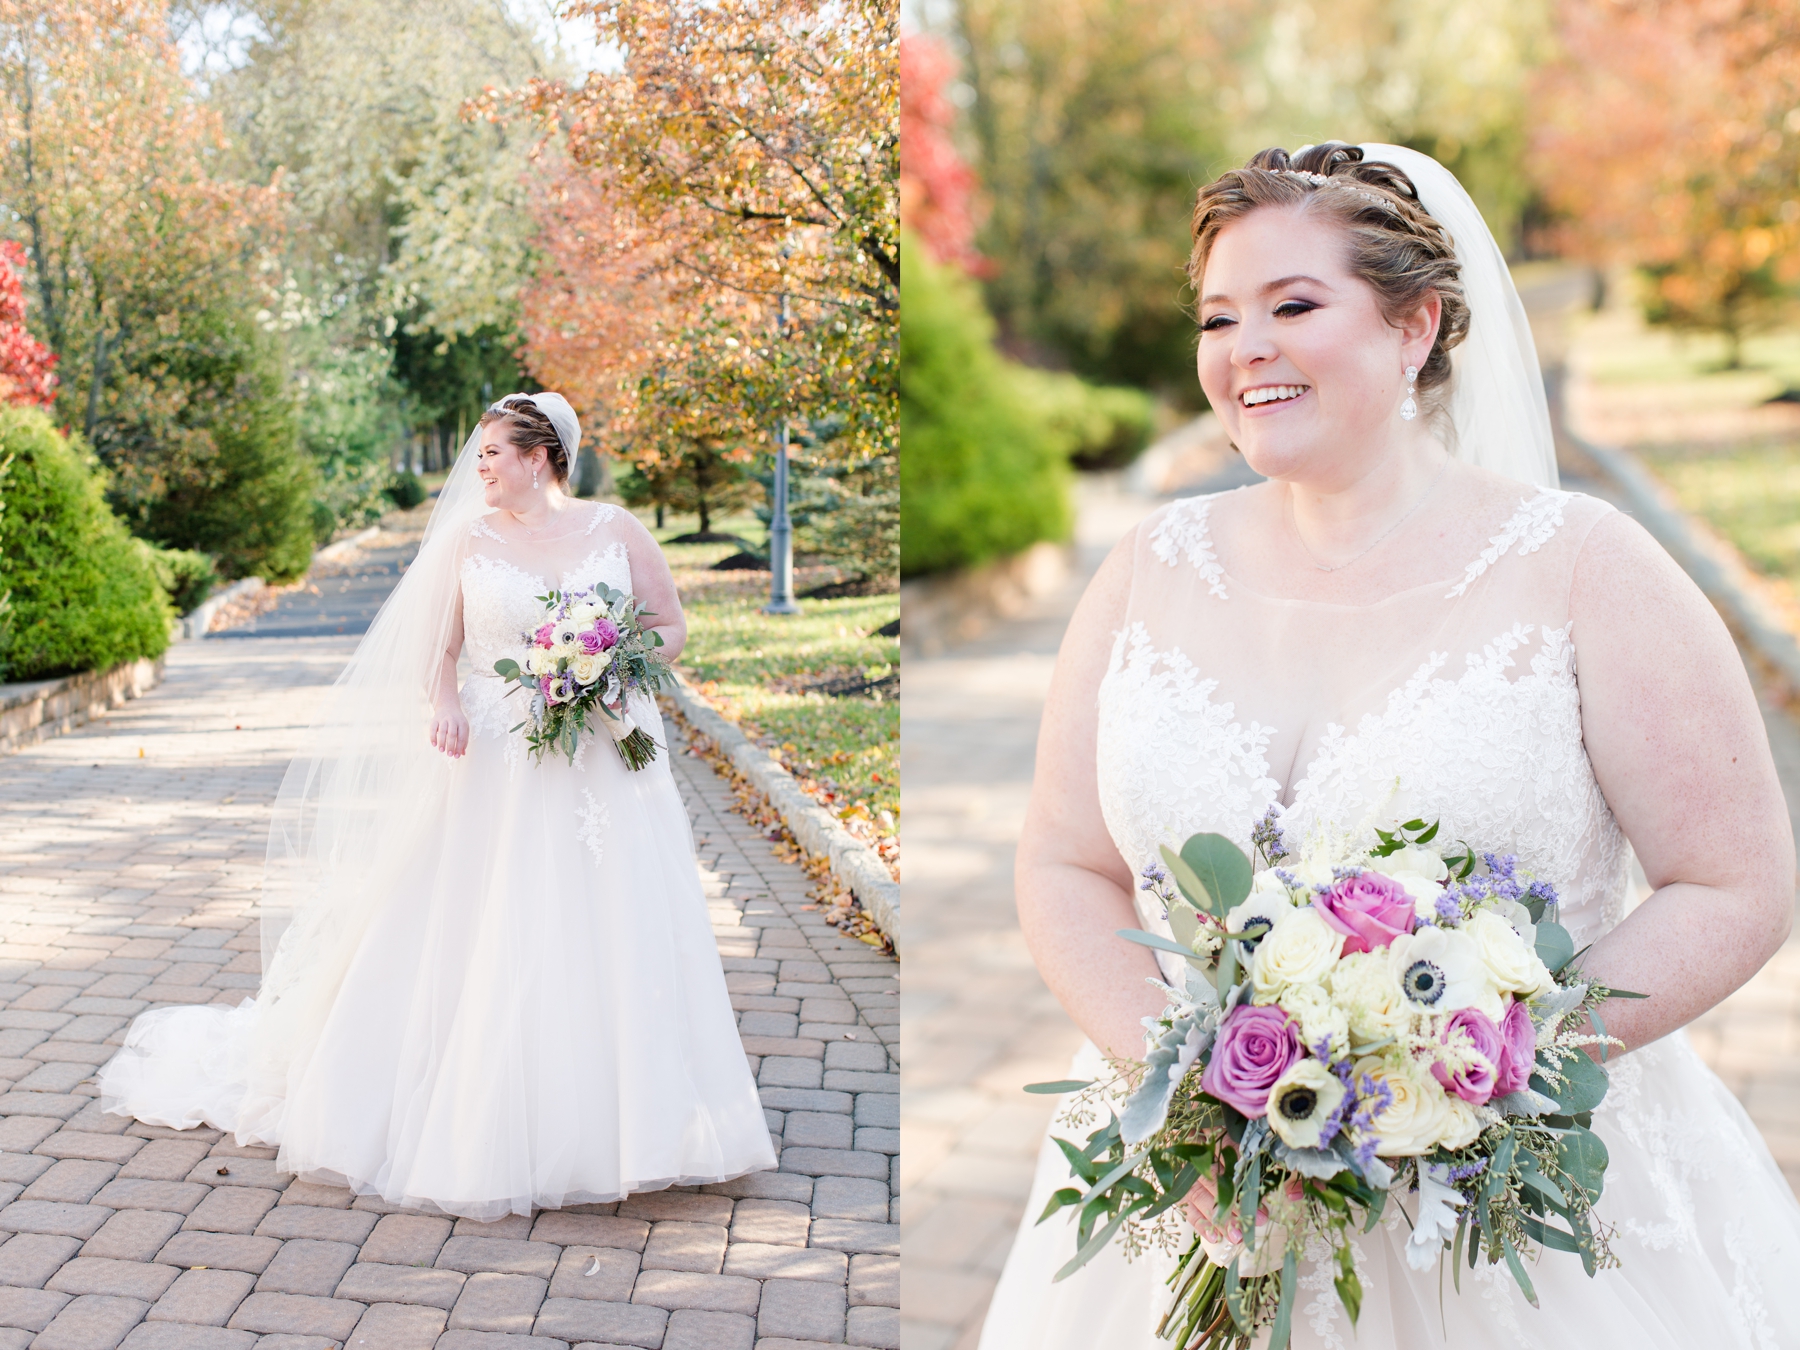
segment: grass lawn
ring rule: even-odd
[[[673,544],[666,541],[698,529],[695,518],[670,515],[658,531],[650,513],[642,512],[669,558],[688,618],[690,637],[677,665],[719,711],[767,747],[857,834],[878,840],[893,861],[898,829],[900,709],[897,678],[873,695],[831,696],[818,688],[898,676],[899,640],[874,633],[899,618],[898,593],[830,599],[800,599],[801,614],[775,617],[760,612],[768,597],[769,575],[763,571],[711,571],[711,566],[739,550],[733,544]],[[713,529],[761,543],[767,536],[754,515],[714,519]],[[796,566],[796,593],[837,579],[833,568]]]
[[[1701,335],[1684,336],[1644,326],[1629,309],[1620,306],[1581,321],[1571,354],[1584,386],[1575,396],[1578,426],[1589,436],[1634,450],[1665,481],[1681,505],[1730,541],[1751,566],[1792,597],[1800,582],[1800,404],[1771,401],[1784,390],[1800,388],[1800,331],[1779,331],[1748,339],[1743,370],[1722,370],[1723,339]]]

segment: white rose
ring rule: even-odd
[[[1466,1122],[1449,1104],[1449,1097],[1430,1074],[1404,1058],[1369,1057],[1357,1062],[1356,1069],[1385,1084],[1391,1096],[1389,1104],[1375,1116],[1370,1127],[1377,1140],[1377,1154],[1388,1157],[1417,1156],[1428,1152],[1463,1129]]]
[[[582,601],[572,605],[567,618],[578,624],[585,626],[605,611],[591,602]]]
[[[1443,882],[1448,878],[1448,868],[1439,855],[1418,846],[1407,846],[1388,856],[1369,859],[1369,867],[1399,882],[1413,899],[1416,915],[1421,919],[1436,921],[1439,917],[1436,906],[1445,889]]]
[[[1302,1041],[1310,1050],[1323,1042],[1328,1042],[1334,1059],[1342,1056],[1349,1048],[1350,1024],[1346,1013],[1319,984],[1291,985],[1281,992],[1276,1003],[1299,1024]]]
[[[555,658],[551,652],[541,647],[532,647],[528,652],[524,664],[527,671],[534,675],[544,675],[552,672],[555,667]]]
[[[1252,896],[1265,895],[1290,900],[1286,884],[1280,878],[1273,869],[1266,869],[1255,874],[1251,891]]]
[[[1453,1093],[1445,1092],[1443,1096],[1449,1109],[1450,1121],[1446,1132],[1439,1141],[1441,1147],[1452,1150],[1466,1147],[1478,1138],[1483,1128],[1481,1117],[1476,1108]]]
[[[598,681],[604,672],[606,663],[594,655],[583,653],[574,658],[571,667],[572,672],[579,684],[589,686]]]
[[[582,654],[583,650],[578,643],[571,641],[569,642],[559,642],[549,650],[551,655],[558,660],[568,660]]]
[[[1283,915],[1258,945],[1252,964],[1254,1003],[1272,1004],[1283,989],[1291,985],[1313,984],[1322,981],[1337,962],[1344,936],[1328,926],[1311,906],[1293,909]]]
[[[1486,908],[1471,916],[1462,929],[1473,942],[1498,991],[1517,993],[1529,999],[1554,984],[1551,975],[1542,961],[1507,920]]]
[[[1332,971],[1329,984],[1334,1004],[1342,1009],[1357,1040],[1366,1043],[1399,1036],[1411,1026],[1414,1015],[1383,952],[1349,954]]]

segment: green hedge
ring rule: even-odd
[[[0,404],[0,463],[7,465],[0,481],[0,593],[9,600],[0,639],[0,677],[11,680],[42,678],[115,665],[161,654],[168,645],[171,608],[149,557],[106,506],[101,479],[44,413]]]
[[[1025,391],[1065,449],[1075,469],[1097,471],[1125,468],[1147,447],[1154,430],[1155,400],[1147,391],[1127,386],[1098,386],[1068,374],[1020,368],[1016,371]]]
[[[1066,538],[1071,523],[1067,446],[1031,397],[1032,381],[994,349],[992,324],[973,281],[932,261],[908,239],[902,273],[901,388],[901,570],[909,576],[969,566],[1021,550],[1039,540]]]

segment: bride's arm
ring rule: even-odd
[[[457,680],[457,664],[464,638],[461,590],[457,588],[453,593],[451,620],[445,638],[445,649],[439,656],[431,689],[433,712],[429,733],[431,745],[452,757],[459,757],[466,751],[469,737],[469,725],[461,703]]]
[[[1696,587],[1635,522],[1614,512],[1595,525],[1578,560],[1571,599],[1585,744],[1606,798],[1655,891],[1583,959],[1584,969],[1615,987],[1650,994],[1647,1000],[1612,1000],[1604,1012],[1607,1029],[1634,1049],[1686,1024],[1741,986],[1785,940],[1792,922],[1795,893],[1795,849],[1790,820],[1758,707],[1737,649],[1718,616]]]
[[[630,513],[625,513],[624,530],[631,570],[633,589],[644,610],[652,612],[644,626],[659,633],[664,641],[660,653],[665,660],[673,662],[685,645],[687,625],[672,574],[662,550],[647,528]]]
[[[1123,626],[1130,586],[1135,531],[1114,550],[1089,586],[1066,632],[1052,679],[1039,734],[1033,787],[1015,865],[1015,890],[1021,926],[1032,955],[1048,985],[1084,1032],[1109,1056],[1125,1059],[1143,1058],[1143,1018],[1161,1012],[1165,1000],[1145,982],[1160,973],[1148,950],[1115,937],[1117,930],[1141,926],[1131,898],[1134,880],[1104,825],[1099,804],[1096,768],[1097,693],[1117,631]]]

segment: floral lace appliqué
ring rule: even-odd
[[[1221,599],[1229,598],[1223,582],[1224,572],[1211,545],[1208,518],[1213,499],[1209,496],[1180,499],[1169,506],[1151,536],[1151,549],[1156,557],[1173,569],[1183,554],[1199,572],[1211,594]]]
[[[1563,523],[1564,508],[1573,494],[1547,488],[1534,498],[1525,500],[1497,534],[1491,537],[1489,545],[1466,569],[1463,579],[1446,594],[1447,599],[1457,598],[1465,594],[1473,583],[1503,556],[1514,549],[1521,556],[1534,552],[1548,542]]]
[[[603,848],[604,832],[610,828],[610,813],[608,805],[597,800],[590,790],[583,789],[584,806],[575,808],[581,826],[575,837],[586,846],[597,866],[603,861]]]

